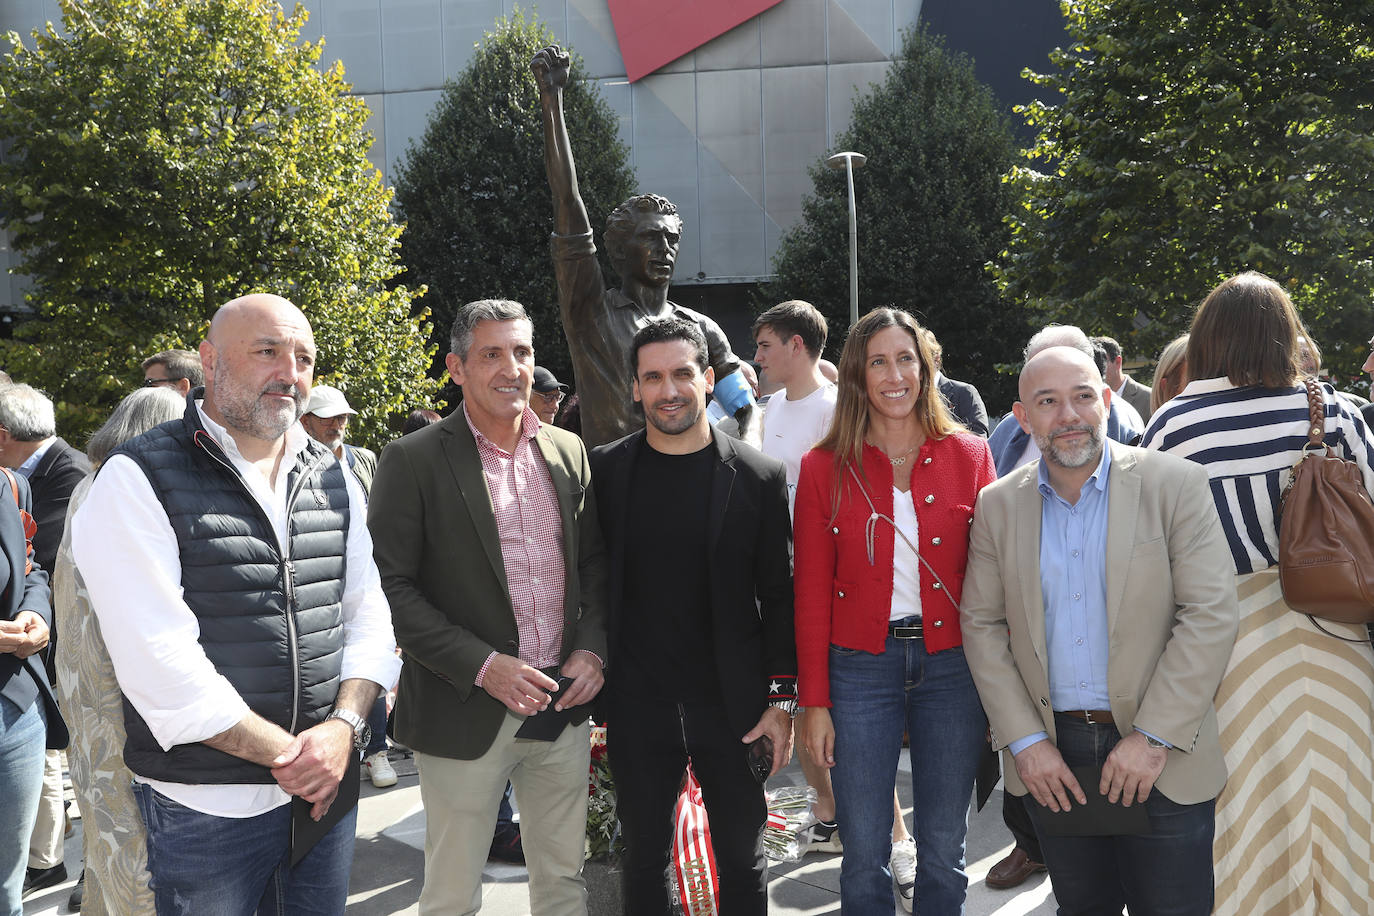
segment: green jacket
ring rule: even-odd
[[[393,737],[414,750],[451,759],[475,759],[488,751],[508,709],[473,683],[490,652],[518,654],[518,632],[507,584],[496,524],[476,443],[461,409],[442,421],[391,442],[381,454],[369,501],[369,525],[382,584],[391,607],[395,635],[405,659],[392,726]],[[578,649],[589,650],[607,661],[606,616],[606,562],[585,446],[576,435],[545,424],[534,440],[548,466],[557,495],[562,522],[565,571],[565,604],[561,659]]]

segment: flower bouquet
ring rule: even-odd
[[[606,728],[602,725],[591,728],[591,750],[589,772],[589,795],[586,828],[586,859],[617,857],[622,854],[624,847],[619,828],[615,787],[607,756]]]

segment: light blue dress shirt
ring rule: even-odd
[[[18,473],[27,479],[35,471],[52,444],[56,441],[55,438],[51,438],[31,455],[21,466],[15,469]]]
[[[1105,447],[1096,470],[1081,489],[1078,501],[1072,505],[1058,494],[1050,484],[1044,459],[1040,463],[1037,482],[1042,501],[1039,563],[1046,632],[1051,707],[1056,710],[1110,710],[1108,687],[1109,634],[1106,607],[1106,548],[1109,519],[1108,483],[1111,466],[1111,450]],[[1012,742],[1010,748],[1014,754],[1049,736],[1041,731]]]

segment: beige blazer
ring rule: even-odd
[[[1165,796],[1183,805],[1216,797],[1226,780],[1213,699],[1235,642],[1239,616],[1232,562],[1203,467],[1181,458],[1111,442],[1106,584],[1109,640],[1108,689],[1113,717],[1123,736],[1136,726],[1174,745],[1156,785]],[[1038,489],[1039,462],[1030,463],[984,489],[977,500],[960,612],[965,653],[992,728],[994,749],[1004,750],[1004,772],[1009,792],[1025,795],[1007,744],[1042,730],[1057,737],[1049,696],[1048,655],[1039,563],[1042,496]]]

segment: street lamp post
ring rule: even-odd
[[[850,322],[851,328],[857,321],[859,316],[858,309],[857,236],[856,208],[853,171],[866,163],[866,156],[857,152],[845,151],[829,156],[825,163],[833,169],[846,171],[848,196],[850,284]]]

